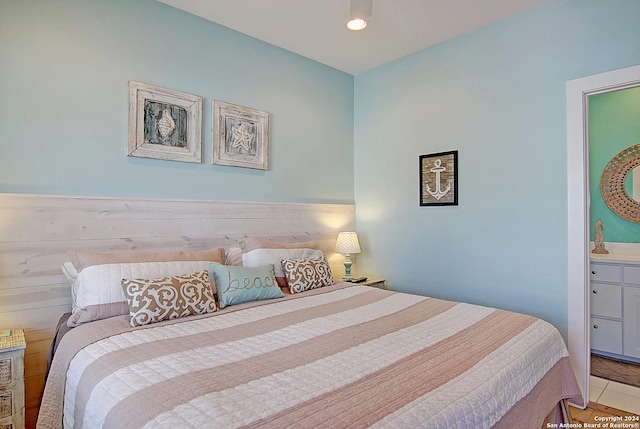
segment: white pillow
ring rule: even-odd
[[[242,255],[242,262],[244,267],[255,267],[273,264],[275,269],[275,274],[276,278],[286,278],[281,261],[291,259],[319,259],[324,256],[321,250],[306,248],[262,248],[249,251]]]
[[[128,304],[121,285],[121,279],[154,278],[181,275],[205,270],[209,268],[210,261],[172,261],[170,262],[152,262],[130,263],[106,264],[90,266],[84,269],[78,274],[77,279],[72,286],[72,314],[66,323],[71,327],[92,321],[120,315],[129,314]]]
[[[66,262],[62,264],[61,269],[65,277],[72,283],[76,281],[78,276],[78,272],[74,266],[71,262]]]

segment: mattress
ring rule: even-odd
[[[232,427],[307,428],[371,427],[416,428],[540,428],[546,415],[565,398],[580,403],[581,395],[573,375],[563,339],[552,325],[534,317],[487,307],[389,291],[357,285],[342,283],[282,298],[230,306],[219,312],[131,328],[126,315],[87,323],[71,330],[62,338],[52,362],[38,418],[38,428],[228,428]]]

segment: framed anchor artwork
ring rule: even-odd
[[[458,205],[458,151],[450,151],[424,155],[419,156],[420,182],[420,206],[435,206]]]

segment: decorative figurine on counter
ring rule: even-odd
[[[610,252],[605,248],[604,239],[604,235],[603,231],[604,227],[602,219],[595,222],[595,237],[594,244],[595,246],[591,253],[598,254],[607,254]]]

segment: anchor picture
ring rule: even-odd
[[[457,151],[444,152],[420,156],[420,206],[433,206],[458,205],[457,190]]]

